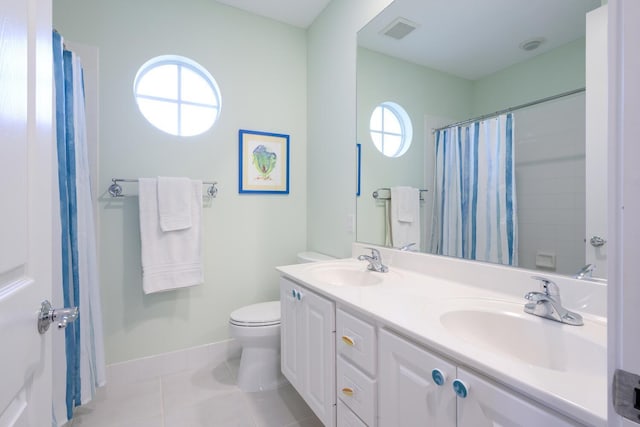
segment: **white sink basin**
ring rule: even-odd
[[[580,329],[589,326],[572,326],[524,313],[521,304],[492,300],[479,300],[475,302],[469,301],[441,314],[440,321],[446,330],[461,339],[475,346],[515,358],[528,364],[547,369],[566,372],[571,371],[589,375],[602,375],[606,370],[606,349],[603,345],[584,337],[589,335]],[[590,325],[595,328],[599,326]]]
[[[380,273],[371,271],[367,269],[367,264],[363,262],[356,263],[334,263],[314,266],[310,272],[314,279],[324,283],[336,286],[369,286],[379,284],[391,273]]]

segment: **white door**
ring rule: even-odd
[[[499,387],[459,367],[458,369],[457,379],[461,380],[468,388],[468,394],[463,398],[458,398],[457,407],[457,427],[485,427],[508,426],[531,427],[549,426],[558,427],[569,427],[579,425],[533,403],[514,395]]]
[[[379,336],[379,427],[414,427],[423,426],[456,427],[456,396],[451,387],[456,370],[454,365],[432,354],[423,348],[385,330],[381,330]]]
[[[281,278],[281,291],[280,295],[281,309],[281,370],[284,375],[295,388],[301,393],[303,392],[301,378],[299,374],[300,369],[299,364],[299,359],[297,347],[298,325],[298,301],[294,296],[297,285],[285,278]]]
[[[300,321],[301,326],[299,340],[298,355],[304,366],[301,371],[304,376],[303,381],[303,396],[318,417],[326,427],[334,427],[336,423],[336,370],[335,347],[335,310],[333,302],[306,289],[300,287],[301,316]]]
[[[640,55],[638,48],[640,37],[640,3],[636,0],[609,0],[609,106],[610,110],[609,157],[609,234],[611,238],[609,264],[608,311],[609,384],[613,383],[613,371],[618,368],[640,376],[640,342],[638,331],[640,320],[640,276],[638,272],[638,263],[640,259],[640,168],[638,164],[640,156]],[[637,426],[639,411],[631,411],[633,421],[620,417],[613,409],[611,388],[609,388],[609,426]],[[626,391],[624,396],[631,406],[637,405],[638,393],[636,384]]]
[[[42,299],[51,298],[51,272],[52,224],[51,192],[52,180],[52,99],[51,0],[0,0],[0,204],[0,396],[0,426],[19,426],[38,427],[51,425],[51,355],[50,334],[40,335],[37,328],[37,317]]]
[[[332,427],[336,426],[335,361],[335,310],[333,302],[285,278],[281,278],[280,286],[281,316],[281,370],[284,375],[296,389],[325,426]]]

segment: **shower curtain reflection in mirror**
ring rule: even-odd
[[[431,253],[515,266],[518,266],[517,253],[518,248],[516,196],[514,165],[514,116],[510,113],[460,126],[453,126],[436,132],[433,219],[431,242]]]

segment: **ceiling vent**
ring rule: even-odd
[[[383,29],[381,33],[385,35],[393,38],[399,40],[403,38],[416,29],[419,25],[406,19],[402,18],[397,18],[393,22]]]
[[[545,42],[545,39],[541,37],[532,39],[522,42],[519,46],[520,48],[526,51],[531,51],[536,49],[542,44]]]

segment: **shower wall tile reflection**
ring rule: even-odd
[[[556,254],[555,267],[547,270],[563,274],[572,274],[585,264],[585,125],[585,95],[582,93],[517,111],[515,115],[515,140],[516,178],[519,221],[519,267],[536,269],[536,253]]]

